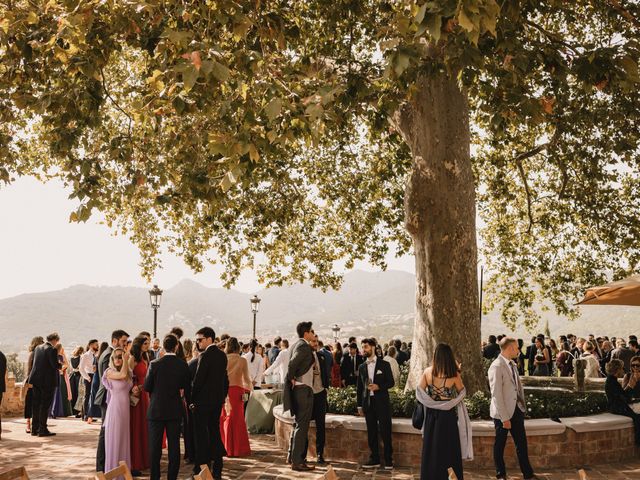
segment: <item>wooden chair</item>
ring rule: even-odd
[[[448,480],[458,480],[458,478],[453,469],[452,467],[448,468]]]
[[[589,478],[586,473],[584,469],[579,469],[578,472],[580,480],[589,480]]]
[[[124,461],[120,461],[118,467],[110,471],[105,473],[99,472],[95,474],[95,479],[100,480],[113,480],[119,476],[123,476],[125,480],[133,480],[133,477],[127,465]]]
[[[29,480],[29,477],[25,467],[18,467],[4,472],[0,472],[0,480]]]
[[[210,470],[206,464],[202,464],[204,465],[201,465],[201,470],[199,474],[194,475],[194,480],[213,480],[213,477]]]
[[[323,475],[322,480],[340,480],[338,476],[331,465],[328,466],[327,472]]]

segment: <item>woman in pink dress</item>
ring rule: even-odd
[[[229,457],[236,457],[249,456],[251,452],[248,433],[245,421],[243,398],[243,394],[252,390],[253,386],[249,373],[247,360],[239,355],[240,347],[237,338],[232,337],[227,340],[226,352],[228,360],[227,370],[229,382],[228,398],[220,416],[220,427],[222,440]]]
[[[108,409],[104,420],[105,430],[105,472],[118,467],[120,461],[124,461],[131,470],[130,429],[130,403],[129,394],[133,384],[128,364],[129,356],[122,348],[117,348],[111,354],[109,366],[103,374],[102,381],[107,391],[107,401]],[[121,475],[117,480],[124,479]]]
[[[146,377],[149,362],[148,353],[150,346],[150,340],[145,336],[138,336],[133,340],[131,350],[131,356],[129,359],[129,366],[133,374],[133,383],[132,394],[138,399],[138,403],[130,408],[131,463],[132,462],[132,471],[140,471],[145,470],[150,467],[148,438],[147,415],[150,400],[149,395],[144,389],[144,381]]]

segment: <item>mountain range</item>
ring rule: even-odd
[[[345,275],[341,290],[323,292],[304,284],[299,284],[267,289],[257,292],[261,300],[257,321],[257,336],[264,343],[276,335],[295,339],[295,325],[302,320],[313,321],[317,333],[326,340],[334,338],[330,328],[337,323],[341,328],[340,339],[344,341],[350,334],[359,337],[372,335],[384,339],[395,337],[410,341],[413,325],[415,278],[412,273],[391,270],[382,272],[353,271]],[[23,352],[32,336],[58,331],[65,345],[85,344],[90,338],[107,339],[112,329],[123,328],[133,335],[143,330],[153,331],[153,316],[147,288],[77,285],[57,291],[25,294],[0,300],[0,350],[6,352]],[[252,323],[249,295],[231,289],[209,288],[190,280],[184,280],[163,292],[161,307],[158,312],[158,335],[164,334],[173,326],[182,326],[186,336],[192,338],[198,328],[209,324],[219,333],[227,332],[244,340],[251,335]],[[640,309],[632,307],[592,307],[584,307],[582,317],[573,323],[556,316],[551,312],[543,312],[542,326],[547,319],[553,336],[570,331],[578,335],[595,334],[626,335],[640,330]],[[497,311],[482,318],[483,336],[493,333],[511,333],[500,322]],[[529,336],[523,329],[516,332],[519,336]]]

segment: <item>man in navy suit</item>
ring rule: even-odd
[[[188,366],[186,362],[176,357],[176,351],[179,343],[176,335],[170,334],[163,339],[163,346],[165,353],[163,357],[150,363],[144,385],[144,389],[150,394],[150,403],[147,413],[149,437],[149,445],[151,469],[150,480],[160,480],[160,463],[162,452],[162,440],[166,430],[169,462],[167,479],[176,480],[179,474],[180,462],[180,427],[183,414],[183,408],[182,391],[188,398],[190,389],[190,375]]]
[[[380,459],[378,441],[378,430],[383,440],[384,450],[385,470],[393,470],[391,435],[392,424],[390,400],[388,390],[394,386],[394,381],[390,364],[375,355],[376,340],[372,338],[365,338],[362,342],[363,354],[367,360],[358,368],[357,387],[357,396],[358,414],[365,416],[367,429],[368,443],[371,452],[368,461],[363,464],[363,468],[374,468],[380,466]]]
[[[39,346],[34,350],[33,365],[27,382],[33,386],[32,426],[31,435],[42,437],[56,435],[48,430],[47,423],[48,416],[53,400],[55,389],[59,382],[59,370],[61,366],[58,360],[58,354],[55,347],[59,342],[60,336],[56,333],[52,333],[47,336],[47,342]]]

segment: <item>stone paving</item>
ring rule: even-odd
[[[95,465],[95,454],[99,425],[88,425],[76,419],[59,419],[50,421],[51,430],[58,434],[54,437],[42,439],[25,434],[24,419],[3,419],[2,438],[0,442],[0,472],[14,466],[26,466],[31,479],[90,479]],[[225,459],[224,480],[265,480],[296,479],[321,480],[326,472],[326,467],[311,473],[292,472],[285,464],[283,455],[276,447],[273,435],[252,435],[251,442],[253,453],[250,458]],[[340,480],[408,480],[419,479],[419,464],[412,468],[398,468],[391,472],[382,471],[364,472],[356,463],[331,462]],[[640,459],[630,463],[594,466],[585,468],[590,480],[640,479]],[[560,480],[579,479],[575,469],[557,471],[538,471],[540,478],[547,480]],[[492,471],[466,471],[465,480],[495,479]],[[182,464],[180,479],[190,479],[191,466]],[[521,476],[511,475],[508,480],[522,479]],[[162,470],[166,473],[166,463]],[[165,451],[163,462],[167,459]]]

